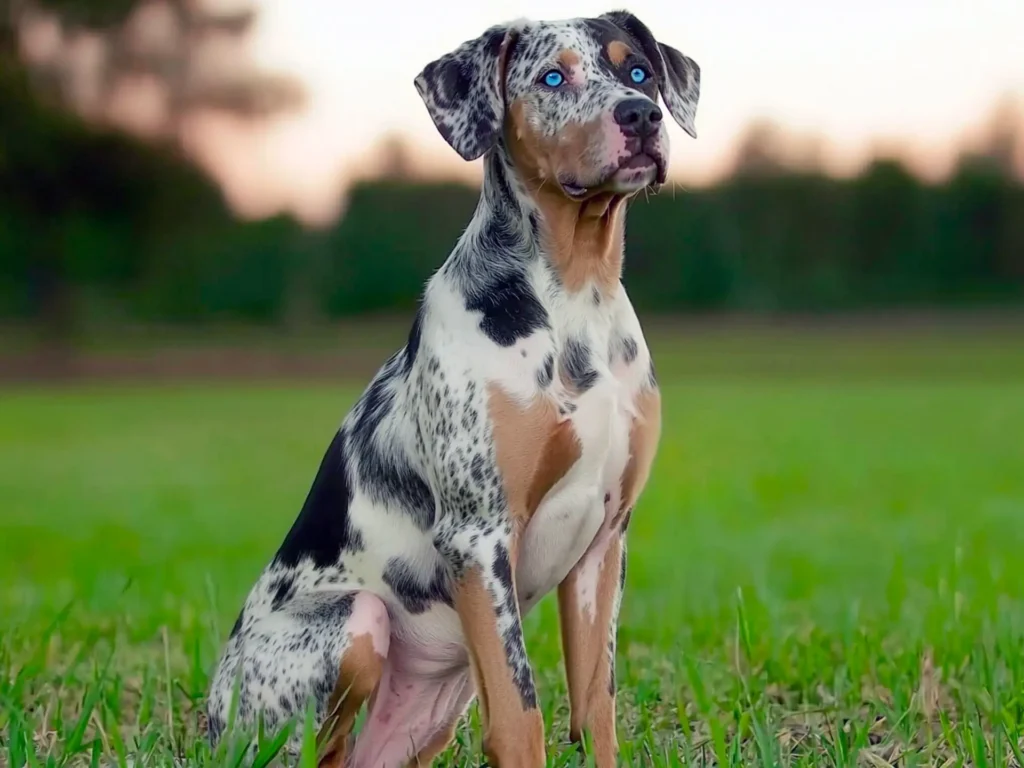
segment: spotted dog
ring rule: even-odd
[[[485,176],[478,208],[450,256],[427,284],[405,345],[385,362],[332,438],[300,514],[244,603],[213,679],[207,711],[212,740],[222,737],[235,698],[237,723],[273,729],[313,708],[324,765],[369,768],[427,764],[450,743],[457,722],[475,696],[479,700],[486,757],[494,766],[544,766],[544,728],[522,630],[522,618],[547,592],[557,590],[574,740],[589,730],[598,767],[616,764],[615,673],[616,622],[625,575],[625,532],[659,444],[660,400],[654,370],[639,322],[620,280],[627,199],[665,181],[669,146],[658,93],[673,118],[693,137],[700,71],[693,60],[657,40],[639,18],[619,10],[597,18],[499,24],[424,67],[414,84],[441,136],[467,161],[483,157]],[[357,738],[350,731],[364,702],[369,712]]]

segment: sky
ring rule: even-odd
[[[408,136],[420,161],[439,173],[475,178],[480,163],[463,163],[436,132],[413,87],[412,80],[424,65],[497,22],[522,17],[543,19],[595,15],[623,6],[643,20],[658,39],[693,57],[702,68],[702,89],[697,118],[698,140],[692,140],[672,123],[672,177],[694,184],[710,181],[727,169],[738,138],[753,119],[768,118],[793,131],[823,136],[829,169],[849,173],[880,147],[900,150],[917,171],[937,176],[947,167],[955,144],[988,115],[998,98],[1009,92],[1024,93],[1024,0],[760,0],[708,0],[701,2],[634,0],[620,4],[582,0],[456,0],[428,4],[376,0],[255,0],[260,14],[248,44],[250,57],[261,67],[297,75],[310,97],[304,110],[261,127],[243,127],[226,117],[202,116],[189,126],[190,146],[198,158],[223,181],[229,198],[243,214],[261,215],[284,206],[311,222],[336,216],[345,184],[372,164],[371,149],[391,131]],[[237,0],[215,0],[220,6]]]

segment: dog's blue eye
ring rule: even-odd
[[[630,76],[633,82],[639,84],[644,82],[647,78],[647,73],[642,67],[633,67],[630,72]]]
[[[565,81],[563,75],[557,70],[548,71],[544,76],[543,81],[548,87],[557,88]]]

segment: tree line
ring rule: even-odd
[[[58,333],[95,319],[170,322],[323,320],[373,311],[407,311],[415,305],[424,281],[444,260],[472,214],[479,192],[469,186],[386,179],[355,186],[344,217],[328,230],[309,231],[286,216],[248,223],[235,219],[217,190],[202,174],[167,154],[116,136],[58,143],[67,156],[0,165],[0,317],[54,323]],[[1024,184],[988,163],[966,162],[944,183],[924,184],[896,161],[880,159],[849,180],[811,172],[740,173],[711,188],[665,192],[633,203],[628,219],[625,282],[636,303],[652,311],[816,311],[918,306],[1007,304],[1024,299]]]
[[[14,30],[0,23],[0,321],[30,322],[60,339],[93,322],[209,323],[226,320],[268,324],[323,321],[367,312],[410,311],[425,281],[444,260],[472,214],[479,191],[465,184],[414,181],[396,156],[391,175],[352,188],[345,216],[328,229],[308,230],[286,216],[251,222],[237,220],[214,183],[179,153],[173,142],[146,141],[80,118],[58,98],[46,99],[46,72],[21,65]],[[787,162],[778,133],[754,129],[741,146],[734,173],[711,188],[670,190],[632,203],[628,221],[625,282],[635,302],[649,311],[817,311],[1019,303],[1024,296],[1024,187],[1019,172],[1024,149],[1018,112],[1010,110],[992,125],[987,146],[962,156],[953,173],[941,183],[925,183],[895,159],[877,159],[852,178],[830,177],[813,162]],[[202,103],[257,117],[267,103],[287,108],[289,85],[260,76],[229,93],[218,87],[205,92]],[[69,18],[90,24],[116,22],[135,6],[133,0],[99,3],[82,0],[48,0]],[[180,24],[238,35],[246,19],[211,20],[189,16],[181,5]],[[164,59],[140,62],[136,56],[124,66],[166,70]],[[111,17],[91,18],[102,8]]]

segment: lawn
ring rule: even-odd
[[[1024,762],[1024,331],[916,332],[897,338],[845,328],[760,334],[734,329],[688,338],[664,328],[653,335],[664,395],[665,425],[661,451],[630,531],[628,576],[619,637],[619,731],[624,765],[1012,765]],[[123,764],[229,764],[231,755],[211,755],[201,736],[201,703],[213,663],[247,590],[293,520],[330,436],[361,387],[310,382],[83,385],[0,390],[0,765]],[[566,748],[567,716],[554,602],[550,597],[527,619],[527,641],[542,694],[551,765],[575,765],[579,759]],[[445,765],[479,765],[479,733],[463,727]]]

